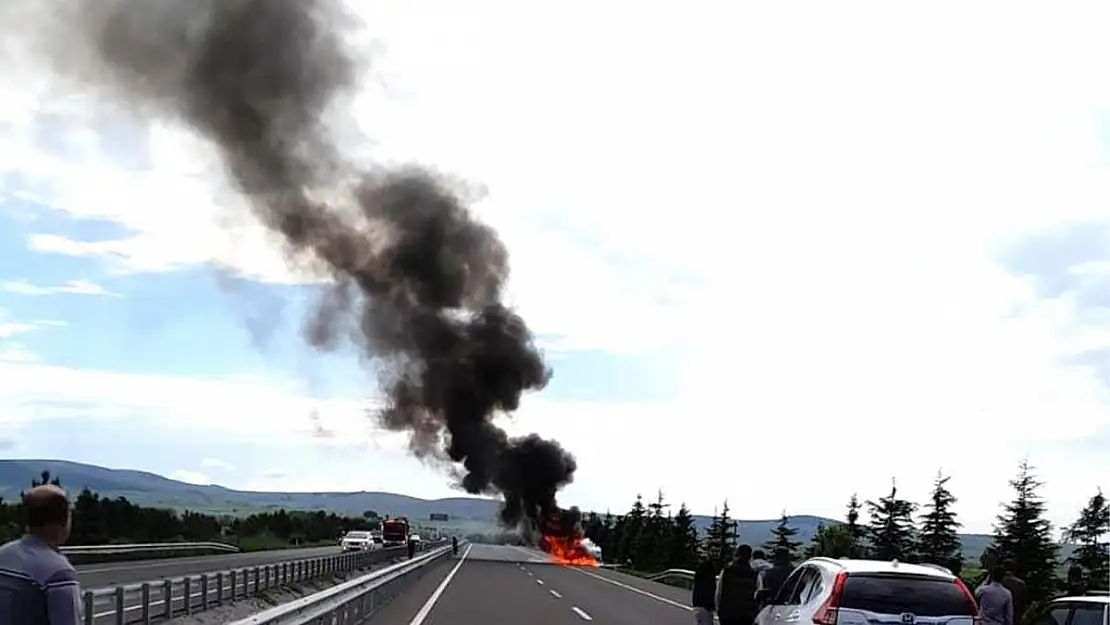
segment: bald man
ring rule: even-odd
[[[0,546],[0,623],[15,625],[79,625],[81,602],[77,575],[72,565],[58,549],[69,538],[71,526],[70,505],[67,495],[61,488],[53,485],[42,485],[34,488],[27,494],[23,505],[27,534],[23,537]]]

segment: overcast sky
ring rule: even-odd
[[[727,497],[739,518],[808,513],[838,517],[851,493],[878,498],[896,477],[906,496],[923,499],[938,468],[950,473],[966,528],[987,532],[1019,461],[1027,455],[1043,480],[1054,523],[1070,522],[1098,485],[1110,488],[1110,82],[1107,3],[891,2],[679,3],[386,0],[358,4],[377,48],[373,70],[352,110],[357,126],[344,140],[381,162],[413,161],[432,165],[487,189],[474,210],[499,230],[512,255],[511,299],[533,327],[556,372],[551,388],[527,399],[507,428],[555,437],[578,456],[580,471],[561,501],[616,512],[657,489],[705,514]],[[46,74],[15,62],[1,69],[0,148],[0,456],[61,458],[249,489],[387,490],[425,497],[451,495],[449,478],[407,456],[403,438],[376,432],[365,410],[377,389],[352,350],[318,355],[303,344],[300,331],[314,294],[212,173],[211,147],[172,123],[135,116],[65,92]]]

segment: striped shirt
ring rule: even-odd
[[[7,625],[78,625],[80,621],[81,602],[77,574],[65,556],[35,537],[26,536],[0,546],[0,623]]]

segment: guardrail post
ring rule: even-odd
[[[169,578],[163,582],[162,597],[163,595],[163,617],[169,619],[173,616],[172,596],[173,582]]]
[[[142,610],[142,620],[145,625],[149,625],[151,621],[150,590],[150,583],[143,583],[141,588],[142,604],[141,602]]]
[[[94,594],[90,591],[86,591],[83,596],[83,610],[84,614],[83,617],[84,625],[92,625],[95,614],[94,613]]]
[[[238,572],[233,569],[230,573],[230,598],[233,603],[237,599],[236,591],[236,583],[238,576]]]
[[[201,575],[201,605],[202,611],[206,611],[209,604],[209,578],[207,573]]]
[[[281,581],[282,585],[286,585],[290,584],[288,563],[283,562],[281,565]]]
[[[123,586],[115,587],[115,621],[117,625],[124,625],[125,619],[125,596]]]
[[[217,605],[223,605],[223,572],[217,572],[216,577],[216,601]],[[231,574],[234,576],[234,573]]]
[[[183,592],[184,612],[187,616],[192,614],[191,589],[191,577],[184,577]]]
[[[254,594],[258,593],[260,589],[260,575],[261,573],[259,567],[255,567],[253,576],[254,580]]]

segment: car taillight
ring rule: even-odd
[[[841,571],[836,575],[831,592],[827,599],[823,602],[815,612],[812,620],[815,625],[835,625],[837,620],[837,610],[839,602],[847,576],[847,572]]]
[[[967,587],[965,583],[958,577],[953,581],[961,591],[968,602],[973,614],[973,625],[980,625],[981,621],[978,615],[978,606],[973,594]]]

